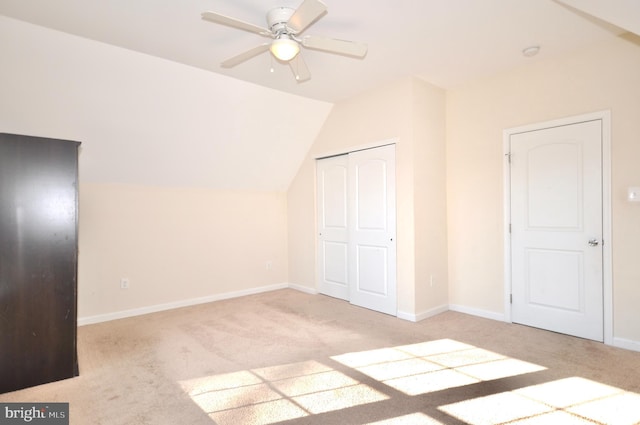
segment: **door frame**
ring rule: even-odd
[[[509,159],[510,149],[510,138],[513,134],[597,120],[602,120],[602,179],[603,235],[603,309],[604,343],[608,345],[613,345],[613,288],[612,265],[612,235],[611,212],[611,110],[604,110],[511,128],[503,130],[503,204],[504,212],[503,216],[504,254],[504,317],[506,322],[512,322],[512,311],[511,298],[512,284],[511,239],[510,235],[511,207],[510,163]]]

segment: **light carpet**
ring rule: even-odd
[[[337,299],[290,290],[282,290],[81,327],[78,331],[79,377],[0,395],[0,402],[70,402],[70,424],[122,425],[149,424],[233,424],[429,424],[640,424],[640,354],[590,341],[518,325],[503,323],[449,311],[416,324],[350,305]]]

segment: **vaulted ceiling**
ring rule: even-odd
[[[81,180],[87,182],[261,190],[286,190],[335,103],[401,78],[416,76],[444,89],[541,60],[549,59],[620,35],[624,30],[640,32],[640,1],[617,0],[324,0],[329,12],[308,28],[305,34],[365,42],[369,53],[361,59],[302,49],[312,76],[308,82],[297,83],[288,66],[273,60],[267,51],[231,69],[220,68],[220,62],[266,41],[259,35],[201,20],[201,12],[210,10],[265,27],[265,12],[277,6],[299,7],[303,0],[0,0],[0,131],[73,139],[83,141],[80,163]],[[534,44],[541,47],[537,57],[524,57],[521,50]]]
[[[311,81],[296,83],[288,66],[274,61],[269,53],[264,53],[230,69],[220,68],[220,62],[266,41],[258,35],[201,20],[201,12],[210,10],[261,26],[266,26],[265,17],[267,11],[278,6],[297,8],[302,0],[119,0],[97,1],[73,0],[0,0],[0,14],[42,26],[233,77],[267,87],[319,100],[334,102],[400,77],[415,75],[446,89],[475,78],[492,74],[536,60],[555,56],[620,34],[624,30],[552,0],[351,0],[347,1],[325,0],[329,12],[308,28],[306,34],[368,43],[368,55],[362,60],[311,50],[302,50],[312,76]],[[603,14],[607,20],[628,17],[631,8],[638,8],[625,0],[606,1],[603,13],[601,2],[588,1],[597,14]],[[523,57],[521,50],[532,45],[540,45],[540,54],[534,58]],[[585,1],[561,0],[579,6]]]

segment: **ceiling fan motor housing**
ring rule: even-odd
[[[287,24],[291,16],[294,14],[295,10],[291,8],[285,7],[278,7],[271,10],[267,13],[267,19],[268,27],[272,32],[274,34],[278,34],[282,32],[291,33],[289,29],[287,29]]]

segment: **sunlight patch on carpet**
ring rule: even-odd
[[[234,409],[214,411],[209,413],[209,417],[217,424],[245,424],[266,425],[289,420],[301,418],[309,414],[291,401],[283,399],[279,399],[271,402],[252,404]]]
[[[339,410],[352,407],[380,401],[388,399],[388,396],[373,389],[366,385],[361,384],[359,385],[340,388],[330,391],[325,391],[294,397],[293,399],[311,413],[316,414]]]
[[[395,389],[411,396],[429,393],[491,380],[540,371],[546,368],[522,361],[453,340],[444,339],[383,349],[342,354],[331,358]]]
[[[256,369],[252,369],[253,374],[257,375],[265,380],[274,381],[289,378],[293,378],[315,374],[315,373],[328,372],[333,370],[332,368],[317,361],[310,360],[302,362],[268,367]]]
[[[486,381],[540,371],[546,368],[453,340],[443,339],[429,342],[341,354],[329,358],[326,362],[312,360],[197,378],[180,382],[181,387],[202,410],[216,423],[247,423],[265,425],[343,410],[390,400],[400,392],[409,397],[475,384]],[[515,406],[518,412],[537,417],[544,413],[553,413],[554,409],[548,405],[531,399],[531,395],[512,392],[491,396],[482,410],[489,410],[501,420],[517,420],[523,416],[509,416],[502,406]],[[381,425],[410,424],[441,425],[439,421],[421,412],[413,412],[394,418],[388,418],[373,423]],[[440,408],[446,413],[466,420],[467,405],[459,412],[456,404]],[[475,399],[464,402],[475,408]],[[334,369],[335,362],[342,366]]]
[[[439,409],[454,417],[471,425],[496,424],[530,425],[545,424],[640,424],[640,395],[580,377],[572,377],[526,387],[511,391],[463,401],[439,407]]]
[[[429,393],[472,384],[481,382],[478,380],[452,370],[442,370],[439,371],[409,376],[385,381],[386,384],[408,395],[412,396]]]
[[[193,401],[217,423],[234,423],[269,424],[352,407],[384,400],[389,397],[332,368],[315,361],[303,362],[198,378],[181,382],[182,389],[189,394]]]

